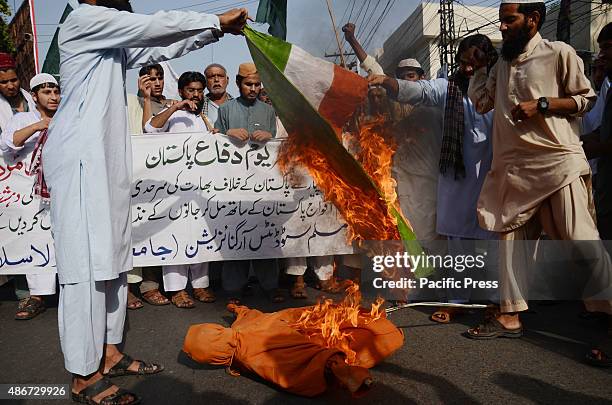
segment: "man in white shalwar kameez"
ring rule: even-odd
[[[158,373],[163,366],[133,360],[119,352],[115,345],[122,341],[127,295],[126,272],[132,268],[130,195],[132,168],[130,139],[128,134],[125,80],[126,70],[178,57],[217,40],[224,32],[239,33],[247,19],[246,9],[236,9],[219,16],[193,12],[161,11],[151,15],[132,14],[129,0],[79,0],[79,4],[62,25],[59,36],[61,83],[64,97],[49,130],[49,138],[43,149],[43,168],[51,196],[51,218],[60,288],[60,299],[58,313],[60,338],[66,369],[74,374],[72,393],[73,400],[81,402],[106,400],[110,403],[138,403],[137,395],[120,390],[103,376]]]

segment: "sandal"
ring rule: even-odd
[[[195,307],[195,302],[189,296],[185,290],[181,290],[173,295],[171,299],[172,303],[178,308],[187,309],[191,309]]]
[[[156,374],[164,370],[164,366],[154,363],[147,363],[143,361],[139,360],[134,360],[128,354],[123,354],[123,357],[113,366],[109,369],[107,373],[101,373],[106,377],[114,377],[130,375],[149,375]],[[129,370],[130,365],[135,362],[140,363],[137,371]]]
[[[43,298],[35,298],[31,296],[21,300],[18,305],[18,309],[15,315],[15,320],[29,320],[34,318],[46,310],[46,307],[42,299]],[[24,315],[20,315],[20,313],[25,313]]]
[[[216,297],[211,288],[194,288],[193,291],[194,298],[204,303],[212,303],[216,301]]]
[[[501,337],[512,338],[521,338],[523,330],[522,326],[515,329],[507,329],[496,319],[493,317],[484,321],[484,323],[474,328],[468,329],[467,334],[468,337],[474,339],[492,339]]]
[[[450,307],[441,307],[435,312],[430,316],[430,320],[439,323],[443,324],[447,324],[451,322],[454,318],[463,312],[458,308]]]
[[[114,393],[106,396],[98,402],[93,401],[93,398],[99,395],[103,392],[114,386],[112,382],[106,378],[102,378],[102,379],[85,388],[78,393],[71,392],[71,399],[75,402],[93,405],[119,405],[123,404],[132,405],[140,404],[141,398],[131,392],[120,388]],[[125,403],[123,401],[128,395],[132,397],[132,401]]]
[[[131,310],[135,310],[143,308],[143,304],[141,300],[137,297],[130,291],[128,291],[127,304],[127,308]]]
[[[297,299],[307,299],[308,297],[306,290],[306,285],[304,281],[303,282],[303,277],[299,277],[301,278],[297,278],[290,291],[290,294],[292,298]]]
[[[146,292],[142,294],[143,299],[149,304],[155,306],[162,306],[170,304],[170,300],[167,299],[158,289],[154,289]]]

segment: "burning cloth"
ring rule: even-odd
[[[237,316],[230,328],[208,323],[190,326],[182,349],[195,361],[215,365],[226,366],[235,372],[251,372],[291,393],[311,397],[324,393],[334,377],[356,395],[372,382],[367,370],[384,360],[403,345],[404,337],[402,331],[386,318],[383,312],[374,305],[371,311],[355,306],[335,305],[328,300],[313,306],[287,309],[271,313],[265,313],[243,306],[228,305],[228,309]]]

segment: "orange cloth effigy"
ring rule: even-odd
[[[311,335],[307,336],[296,329],[295,324],[303,313],[313,307],[292,308],[272,313],[265,313],[242,306],[231,306],[227,307],[238,317],[229,329],[217,324],[201,324],[190,326],[182,349],[195,361],[208,364],[230,366],[235,370],[252,372],[290,392],[304,396],[315,396],[323,393],[326,389],[325,367],[328,359],[335,354],[344,352],[337,348],[327,348],[323,339]],[[342,324],[340,328],[343,333],[350,334],[349,345],[356,355],[353,365],[370,368],[381,362],[403,345],[404,337],[402,331],[385,318],[373,319],[368,312],[362,311],[360,315],[356,327],[349,323]]]

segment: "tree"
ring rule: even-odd
[[[6,0],[0,0],[0,52],[5,52],[13,54],[15,51],[12,41],[9,34],[8,26],[5,20],[5,18],[11,15],[11,10]]]

